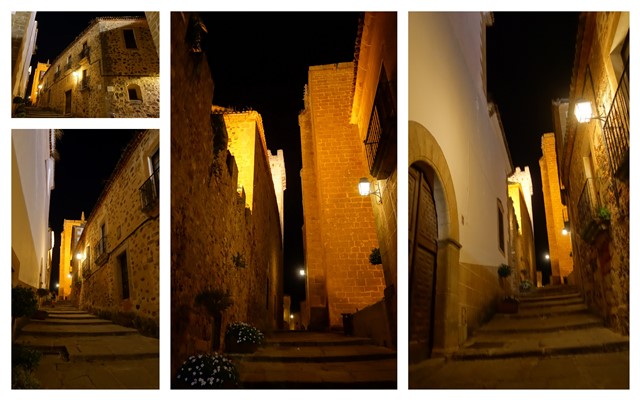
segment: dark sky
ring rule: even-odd
[[[542,255],[548,252],[548,244],[539,163],[541,153],[541,137],[544,133],[553,132],[551,108],[551,100],[568,97],[575,49],[579,13],[560,12],[548,13],[506,13],[496,12],[493,26],[487,29],[487,52],[488,90],[499,108],[514,167],[529,166],[533,183],[533,204],[535,240],[538,269],[547,268],[546,277],[549,265]]]
[[[201,14],[208,31],[207,55],[215,85],[213,104],[241,109],[250,108],[259,112],[263,120],[267,145],[272,152],[283,148],[287,179],[284,201],[285,214],[284,249],[284,293],[292,296],[292,308],[297,310],[297,301],[304,298],[304,281],[297,273],[304,264],[302,245],[302,213],[300,181],[301,160],[298,115],[303,109],[303,92],[309,66],[353,61],[359,13],[231,13],[221,13]]]
[[[37,12],[36,17],[38,32],[36,40],[37,49],[31,61],[32,71],[35,71],[38,62],[45,63],[48,61],[52,62],[84,30],[94,18],[101,16],[144,16],[144,12]],[[31,89],[32,73],[27,89],[30,94]]]
[[[122,152],[135,133],[133,130],[64,130],[61,138],[55,143],[59,157],[55,164],[55,186],[51,194],[49,225],[55,232],[55,245],[52,258],[51,288],[53,289],[58,281],[60,235],[62,231],[64,219],[76,220],[80,218],[83,210],[87,219],[119,159]]]

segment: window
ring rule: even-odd
[[[497,206],[498,212],[498,234],[499,248],[500,250],[504,255],[505,251],[505,246],[504,241],[505,243],[504,226],[504,213],[502,204],[499,198],[498,200]]]
[[[159,198],[159,167],[160,163],[159,158],[159,149],[157,149],[152,155],[148,157],[149,178],[143,183],[139,190],[141,197],[142,210],[149,213],[156,212]]]
[[[136,49],[137,47],[134,31],[131,29],[124,29],[123,31],[125,43],[125,47],[128,49]]]
[[[127,86],[127,90],[128,96],[130,101],[135,102],[142,102],[142,98],[141,91],[139,86],[134,84],[131,84]]]

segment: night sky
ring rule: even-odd
[[[543,255],[549,251],[539,164],[541,155],[541,135],[553,131],[551,102],[557,98],[568,98],[574,57],[579,13],[562,12],[548,13],[504,13],[496,12],[493,26],[487,28],[487,46],[488,92],[499,108],[514,167],[529,166],[533,184],[533,208],[537,269],[542,270],[547,283],[550,265]]]
[[[301,156],[298,114],[304,109],[303,92],[307,79],[309,66],[353,61],[359,14],[355,13],[223,13],[201,14],[208,31],[206,49],[215,87],[212,104],[232,107],[240,110],[248,108],[258,111],[262,116],[267,145],[272,152],[283,148],[287,180],[287,187],[284,193],[284,293],[292,296],[292,309],[298,309],[297,301],[304,299],[304,280],[298,274],[298,270],[305,265],[302,244],[302,201],[300,185]]]
[[[136,131],[130,130],[63,130],[62,137],[56,143],[57,152],[59,156],[55,164],[54,188],[51,193],[49,227],[55,231],[55,245],[52,258],[52,269],[50,289],[54,289],[58,281],[60,240],[64,219],[79,220],[83,211],[87,219],[126,146],[133,137]]]

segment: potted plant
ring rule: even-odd
[[[180,389],[217,389],[221,388],[226,389],[237,388],[239,385],[238,381],[239,377],[237,369],[231,360],[222,355],[217,353],[211,354],[200,354],[196,356],[190,356],[177,371],[176,380],[176,387]]]
[[[512,267],[506,264],[501,264],[497,270],[501,285],[505,293],[504,297],[498,302],[497,309],[497,313],[516,313],[518,310],[518,302],[515,297],[511,295],[511,288],[508,279],[512,274]]]
[[[229,291],[224,292],[218,289],[205,289],[196,296],[195,300],[196,304],[204,307],[213,320],[212,345],[212,352],[218,351],[220,347],[220,334],[222,322],[222,312],[228,308],[233,304]]]
[[[225,349],[227,353],[252,353],[256,351],[259,345],[263,343],[264,339],[264,334],[256,328],[244,322],[235,322],[228,325],[225,334]]]
[[[382,264],[382,260],[380,250],[379,248],[373,248],[369,257],[369,260],[372,265],[380,265]]]
[[[526,279],[525,279],[521,281],[519,287],[521,292],[528,292],[533,286],[532,282]]]

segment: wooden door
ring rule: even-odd
[[[412,166],[409,172],[409,290],[409,342],[423,344],[427,352],[427,357],[430,357],[433,344],[433,332],[437,250],[437,216],[432,189],[427,177],[422,171]]]

